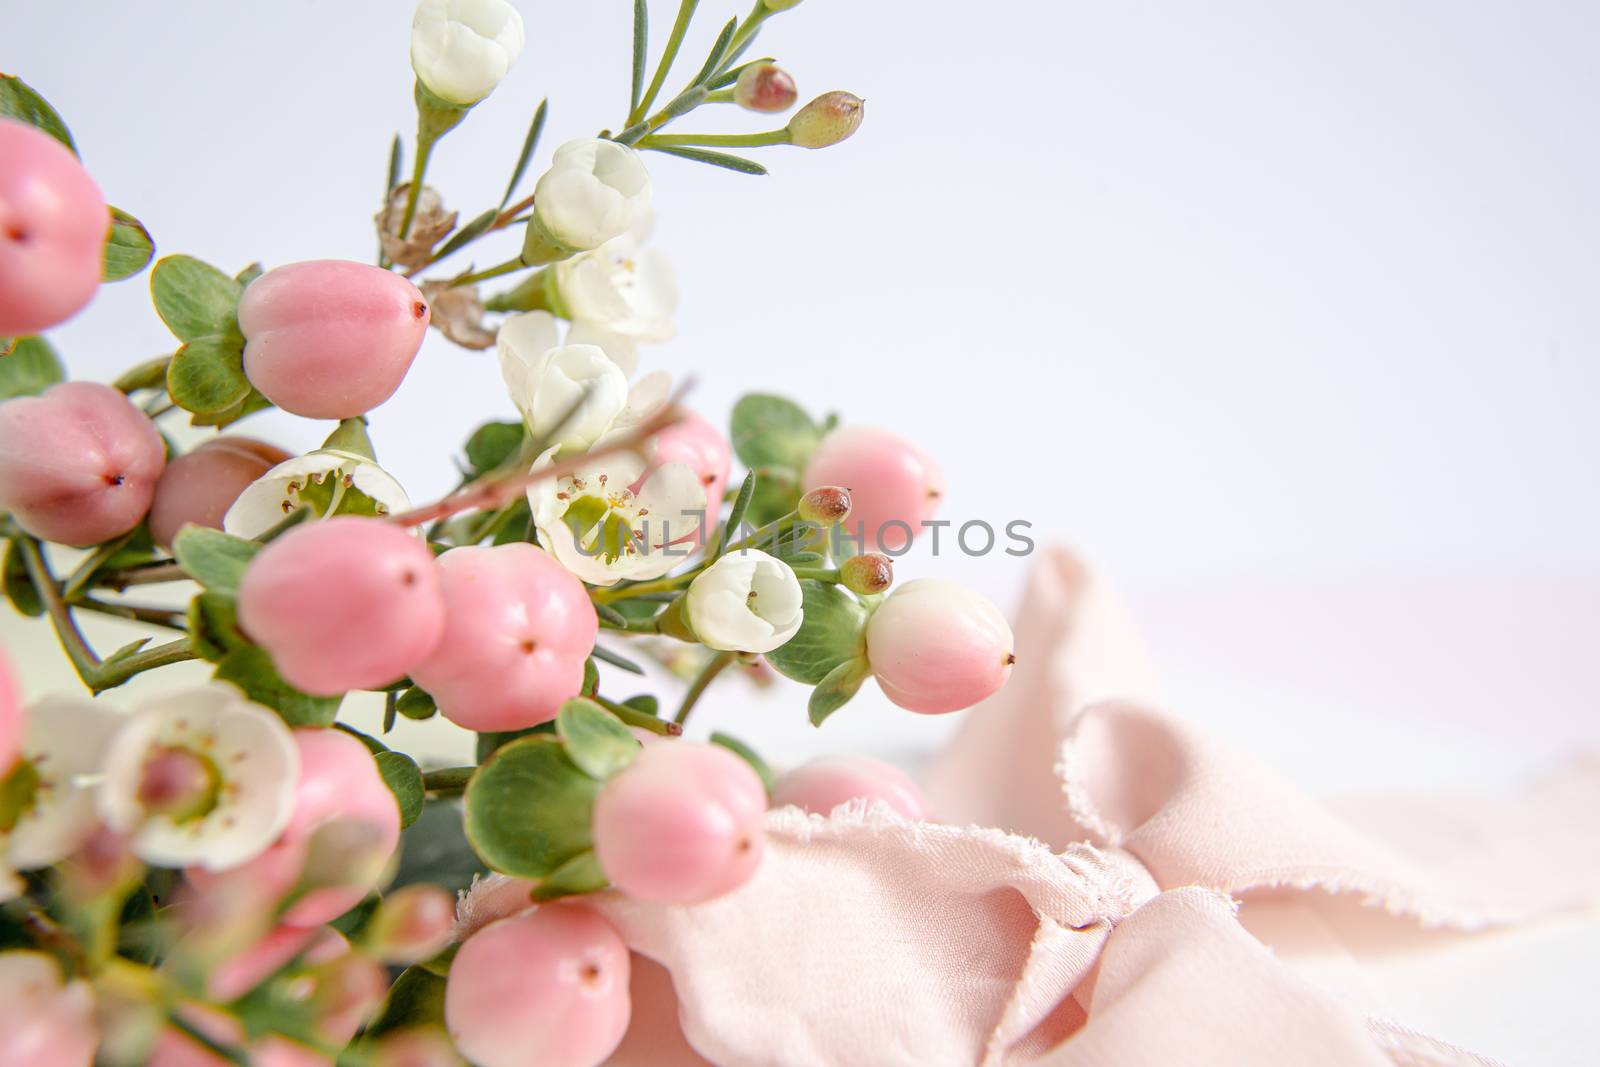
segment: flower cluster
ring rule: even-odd
[[[767,21],[799,3],[765,0],[724,27],[694,77],[664,97],[694,4],[687,3],[651,74],[645,4],[638,4],[629,108],[614,130],[560,144],[526,198],[515,201],[549,118],[539,104],[501,202],[464,221],[426,181],[430,158],[519,61],[526,27],[507,0],[421,0],[411,22],[417,132],[409,181],[397,139],[377,216],[378,264],[329,259],[229,272],[185,255],[165,255],[148,272],[154,310],[173,335],[172,354],[133,366],[111,385],[72,380],[43,332],[79,313],[101,285],[144,272],[155,246],[137,218],[107,204],[58,113],[19,78],[0,82],[0,514],[5,596],[20,614],[46,619],[92,695],[173,663],[205,662],[213,680],[127,709],[71,695],[24,702],[11,660],[0,658],[0,1006],[26,1065],[296,1063],[593,1065],[608,1058],[630,1023],[628,945],[584,897],[607,888],[641,901],[696,907],[760,878],[767,810],[789,804],[825,815],[842,802],[880,802],[909,820],[930,817],[915,784],[894,768],[860,756],[822,761],[778,777],[741,741],[682,737],[695,705],[718,678],[783,676],[809,688],[809,719],[820,726],[872,678],[893,704],[926,715],[972,707],[1004,685],[1015,656],[1001,614],[971,591],[930,577],[895,585],[893,560],[941,504],[943,479],[929,454],[885,429],[820,422],[785,398],[753,393],[736,404],[728,433],[688,409],[665,371],[641,373],[642,347],[672,338],[679,294],[666,254],[649,242],[654,201],[647,155],[758,175],[766,168],[732,149],[839,144],[861,125],[862,101],[847,92],[823,93],[777,129],[754,134],[664,132],[671,123],[727,105],[771,115],[797,104],[795,77],[769,59],[741,60]],[[366,424],[404,383],[431,327],[466,349],[495,348],[513,419],[482,424],[466,440],[457,490],[419,507],[376,456]],[[441,718],[476,737],[471,766],[424,765],[384,740],[398,718]],[[330,425],[323,446],[299,456],[229,428],[269,407]],[[655,694],[618,694],[640,655],[686,669],[687,688],[670,715]],[[100,654],[79,627],[84,613],[111,615],[171,636]],[[514,239],[508,260],[449,272],[438,265],[498,233]],[[373,737],[340,718],[345,696],[382,693],[385,721]]]

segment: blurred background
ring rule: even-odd
[[[696,378],[691,404],[719,423],[742,392],[760,389],[904,433],[936,455],[949,481],[945,519],[1031,522],[1037,540],[1070,543],[1115,579],[1142,624],[1174,710],[1320,789],[1503,785],[1597,739],[1594,643],[1600,632],[1600,209],[1596,189],[1599,7],[1590,3],[1260,2],[845,5],[813,0],[768,24],[757,47],[795,74],[803,97],[843,87],[867,98],[863,130],[835,150],[762,149],[771,177],[751,178],[653,154],[658,243],[674,259],[683,296],[677,340],[645,350],[644,365]],[[390,137],[414,129],[404,0],[286,0],[258,5],[0,0],[0,67],[25,77],[61,110],[109,200],[140,216],[164,253],[187,252],[229,269],[330,256],[370,260]],[[548,94],[552,112],[535,175],[557,143],[619,124],[627,104],[630,3],[521,0],[529,46],[507,80],[437,151],[429,178],[466,219],[498,200],[536,103]],[[483,419],[513,417],[492,353],[465,352],[433,333],[404,388],[372,418],[380,459],[422,501],[453,485],[452,452]],[[800,691],[727,684],[696,713],[699,729],[726,728],[786,762],[826,748],[869,749],[915,765],[956,725],[896,711],[869,688],[820,732],[805,724]],[[87,313],[51,335],[77,376],[108,379],[127,364],[171,350],[141,279],[103,289]],[[1396,1015],[1476,1047],[1509,1053],[1529,1034],[1515,1003],[1472,1013],[1470,994],[1395,978]],[[1028,559],[965,556],[947,546],[937,561],[919,548],[897,574],[959,577],[1011,608],[1028,581]],[[30,690],[74,684],[43,627],[5,620],[6,642],[38,650],[23,666]],[[304,449],[329,428],[272,413],[247,422],[247,432]],[[690,68],[737,5],[707,0],[683,53]],[[682,130],[756,130],[775,123],[721,107],[678,123]],[[1540,1063],[1582,1047],[1573,1016],[1540,1036]],[[1552,1012],[1548,986],[1494,992]],[[511,237],[475,252],[480,267],[512,254]],[[448,756],[462,740],[435,728],[424,741]],[[674,7],[656,2],[656,48]]]

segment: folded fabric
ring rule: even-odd
[[[911,823],[882,805],[849,804],[826,818],[783,808],[768,815],[769,847],[756,877],[726,898],[690,908],[639,903],[609,892],[595,899],[636,953],[633,1024],[613,1063],[633,1067],[712,1063],[734,1067],[983,1067],[1176,1064],[1479,1065],[1490,1062],[1365,1013],[1306,981],[1253,937],[1235,914],[1241,900],[1292,893],[1353,894],[1364,904],[1432,926],[1468,929],[1515,922],[1600,900],[1600,766],[1579,764],[1510,799],[1384,798],[1330,806],[1154,710],[1153,677],[1131,621],[1113,595],[1071,555],[1056,549],[1039,566],[1016,625],[1018,665],[1007,689],[974,711],[928,776],[928,795],[941,822]],[[527,885],[492,877],[464,895],[462,933],[527,905]]]

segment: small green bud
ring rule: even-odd
[[[784,111],[793,105],[797,98],[796,84],[790,75],[775,64],[767,63],[757,63],[746,67],[742,70],[733,88],[733,99],[737,105],[748,110],[767,113]]]
[[[794,115],[786,128],[791,144],[812,149],[828,147],[843,141],[855,133],[862,121],[864,102],[860,97],[846,91],[832,91],[817,97]]]
[[[865,553],[849,558],[840,567],[840,579],[847,589],[859,595],[872,595],[884,592],[893,583],[893,564],[889,556],[878,553]]]
[[[844,521],[851,512],[851,497],[847,490],[834,486],[825,486],[810,490],[800,500],[797,508],[800,518],[809,523],[813,523],[825,528]]]

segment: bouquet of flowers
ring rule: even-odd
[[[879,798],[913,819],[924,815],[917,788],[895,769],[864,757],[821,761],[777,778],[750,747],[720,734],[703,743],[680,736],[701,694],[730,668],[770,670],[809,688],[809,718],[819,726],[873,677],[891,701],[918,714],[974,705],[1004,684],[1014,658],[1008,625],[982,597],[936,578],[894,584],[893,563],[939,506],[941,475],[927,454],[885,430],[818,420],[780,396],[744,396],[727,435],[690,410],[661,371],[636,377],[642,345],[668,337],[677,294],[664,256],[645,243],[653,200],[646,160],[765,174],[746,149],[833,146],[858,130],[863,101],[829,91],[761,134],[666,132],[721,105],[784,114],[797,102],[795,80],[770,58],[749,58],[759,32],[800,0],[763,0],[727,25],[675,94],[666,89],[698,1],[683,0],[653,66],[646,0],[635,0],[629,109],[615,129],[561,143],[527,196],[517,196],[544,142],[547,104],[539,103],[500,202],[464,221],[426,181],[429,159],[495,88],[524,46],[523,19],[507,0],[421,0],[411,24],[417,129],[408,175],[398,137],[377,217],[377,265],[332,259],[232,271],[177,253],[149,268],[153,309],[174,335],[172,354],[133,366],[111,384],[72,380],[43,332],[80,312],[100,286],[144,273],[155,244],[135,215],[107,205],[58,113],[21,78],[0,74],[0,492],[4,590],[13,609],[51,626],[88,692],[21,703],[15,663],[0,656],[0,1002],[8,1065],[257,1063],[586,1067],[605,1061],[629,1026],[629,949],[584,897],[603,891],[690,906],[736,891],[760,864],[769,805],[825,812],[853,797]],[[465,349],[494,349],[519,420],[482,424],[464,444],[458,489],[417,506],[374,452],[366,425],[403,382],[430,326]],[[462,938],[438,847],[470,856],[469,868],[514,876],[527,906]],[[384,742],[395,719],[437,716],[477,735],[474,766],[433,766]],[[100,695],[139,674],[195,659],[214,665],[213,682],[127,709]],[[298,457],[233,427],[272,407],[332,425],[322,447]],[[672,663],[688,680],[675,708],[623,688],[643,655]],[[115,616],[169,635],[97,651],[79,627],[81,613]],[[362,689],[384,694],[384,729],[372,737],[339,720],[342,698]],[[459,266],[465,251],[500,233],[518,241],[488,267]]]

